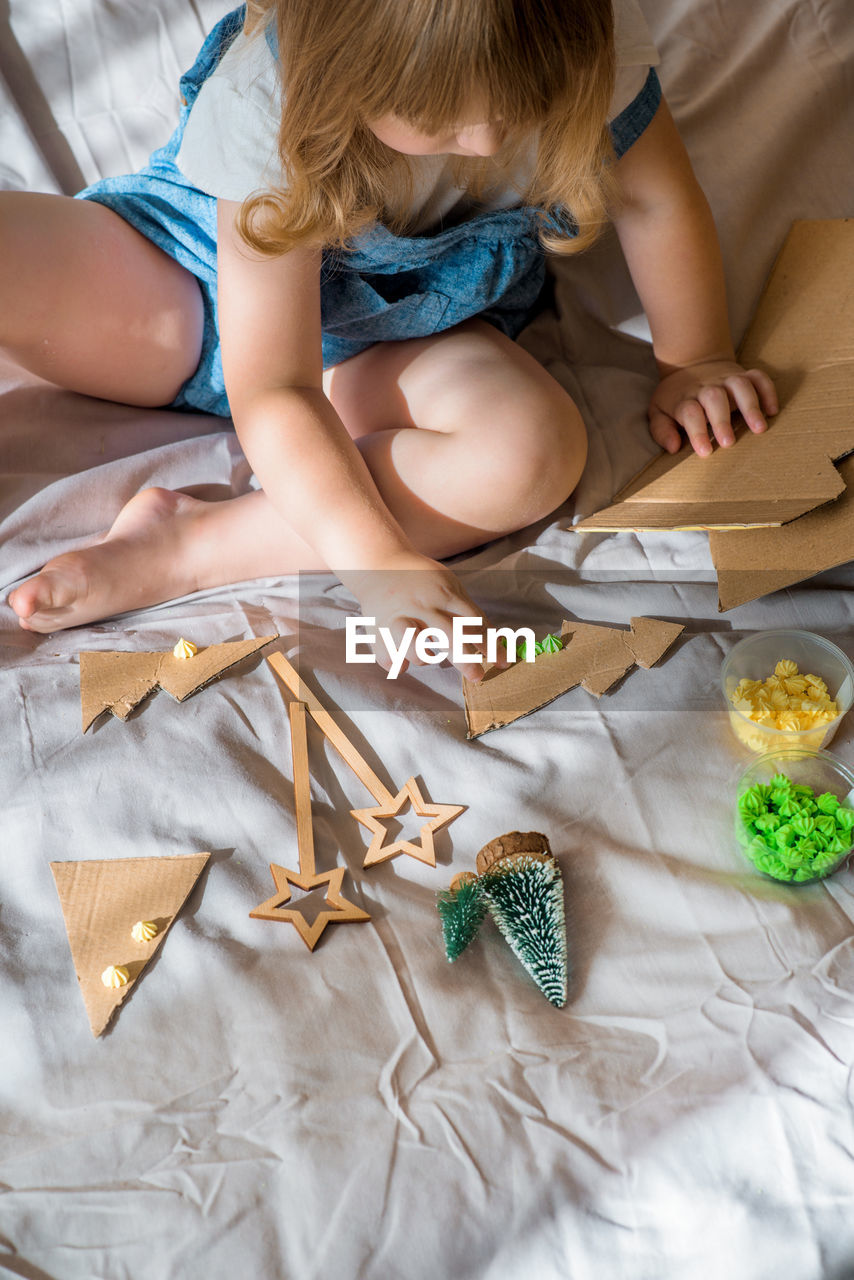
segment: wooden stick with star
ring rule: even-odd
[[[274,864],[269,864],[277,892],[249,913],[251,918],[270,920],[284,920],[294,925],[308,948],[312,951],[328,924],[369,920],[367,913],[343,897],[342,886],[345,868],[340,866],[318,875],[316,871],[311,809],[310,779],[304,702],[295,702],[288,705],[292,747],[299,871]],[[298,908],[286,906],[292,897],[291,885],[307,891],[326,884],[325,900],[328,907],[319,911],[311,924]]]
[[[351,810],[351,815],[371,832],[371,840],[363,861],[363,866],[370,867],[404,853],[435,868],[434,833],[449,823],[463,811],[467,806],[451,804],[433,804],[425,801],[415,778],[411,776],[396,795],[389,790],[283,654],[276,652],[267,656],[267,661],[293,695],[306,705],[307,709],[330,742],[377,802],[375,806]],[[418,817],[426,819],[420,828],[419,841],[403,839],[387,841],[389,823],[409,804]]]

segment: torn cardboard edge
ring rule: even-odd
[[[176,658],[172,651],[82,651],[79,656],[82,722],[84,734],[101,714],[108,711],[121,720],[126,720],[133,710],[159,687],[181,702],[227,672],[240,662],[278,638],[277,634],[268,636],[207,646],[190,658]]]
[[[636,665],[648,669],[655,665],[683,631],[684,625],[653,618],[633,617],[628,630],[564,620],[561,631],[564,647],[557,652],[539,654],[532,664],[520,660],[504,668],[490,667],[480,682],[462,681],[468,738],[475,738],[490,730],[504,726],[539,709],[579,684],[598,698]]]
[[[846,484],[834,464],[854,451],[854,219],[795,222],[776,261],[739,354],[743,366],[767,369],[777,384],[781,407],[766,433],[755,435],[744,428],[731,448],[715,448],[710,456],[701,459],[686,443],[677,455],[662,454],[654,459],[617,494],[611,505],[577,523],[570,531],[725,530],[783,526],[840,497]]]
[[[50,864],[60,902],[72,958],[93,1035],[99,1038],[160,947],[211,856],[208,852],[159,857],[54,862]],[[126,986],[105,987],[100,976],[109,965],[124,966],[130,974]],[[131,935],[131,929],[140,919],[156,923],[159,932],[147,942],[136,942]]]

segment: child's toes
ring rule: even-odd
[[[8,603],[18,617],[21,624],[25,625],[26,620],[38,609],[38,597],[35,579],[30,579],[20,587],[12,591],[7,598]]]
[[[39,631],[46,630],[57,623],[59,615],[75,603],[85,592],[85,579],[80,570],[72,565],[58,565],[54,567],[47,567],[9,594],[9,603],[19,620],[19,625],[25,629]]]

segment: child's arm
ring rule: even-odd
[[[616,165],[622,201],[614,221],[629,268],[648,319],[661,380],[649,406],[650,434],[670,453],[681,447],[680,427],[684,429],[697,454],[710,453],[709,426],[720,445],[734,443],[730,413],[738,408],[752,432],[762,432],[767,426],[764,415],[777,413],[777,399],[770,377],[758,370],[745,371],[736,361],[729,328],[720,250],[712,216],[666,104],[662,102],[651,124]]]
[[[481,615],[450,570],[418,552],[386,507],[363,458],[322,389],[319,251],[298,249],[277,258],[261,257],[241,241],[234,224],[238,204],[218,201],[218,302],[224,378],[239,440],[266,495],[287,524],[357,596],[364,610],[398,637],[407,623],[440,627],[450,635],[452,615]],[[478,678],[482,669],[469,663],[462,669],[469,678]]]

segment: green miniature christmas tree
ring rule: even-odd
[[[516,955],[550,1002],[560,1008],[566,1003],[568,971],[563,885],[559,868],[554,858],[519,854],[492,864],[482,878],[483,894],[500,930]]]
[[[567,1000],[568,962],[563,886],[560,868],[550,849],[548,839],[541,832],[513,832],[494,838],[478,852],[476,863],[479,875],[469,872],[456,876],[449,889],[438,896],[437,907],[442,921],[447,959],[454,961],[475,937],[488,908],[506,941],[547,998],[557,1007],[563,1007]]]
[[[487,909],[483,896],[481,881],[472,873],[465,873],[456,877],[448,890],[439,896],[437,906],[442,923],[447,959],[452,962],[458,958],[477,934]]]

